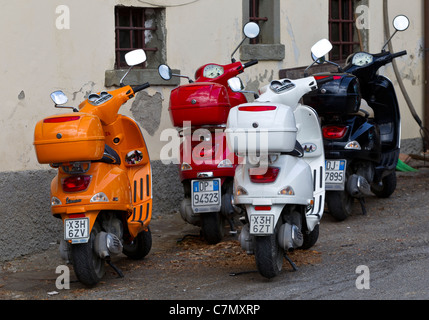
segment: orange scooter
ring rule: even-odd
[[[133,87],[122,85],[119,89],[108,92],[93,93],[76,108],[63,106],[68,100],[63,92],[57,91],[51,94],[56,107],[73,109],[73,113],[50,116],[37,123],[34,134],[34,143],[38,162],[44,164],[49,164],[59,171],[51,183],[51,210],[54,217],[63,219],[64,237],[60,245],[60,252],[62,257],[72,263],[74,271],[79,281],[88,286],[95,286],[105,274],[105,261],[110,265],[122,276],[121,271],[112,264],[110,257],[122,253],[133,259],[141,259],[149,253],[152,245],[152,237],[149,227],[152,209],[152,187],[151,166],[147,147],[139,127],[135,121],[118,113],[121,106],[138,92],[150,86],[149,83]],[[127,53],[125,58],[130,68],[122,79],[121,83],[133,66],[143,62],[147,59],[144,51],[140,49]]]

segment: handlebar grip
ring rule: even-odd
[[[150,85],[148,82],[141,85],[137,86],[136,86],[132,88],[134,92],[135,93],[136,93],[145,89],[151,86]]]
[[[405,55],[407,55],[407,51],[405,50],[397,53],[392,54],[392,59]]]
[[[258,64],[258,60],[254,59],[256,60],[252,60],[244,64],[243,67],[246,68],[252,66],[256,64]]]

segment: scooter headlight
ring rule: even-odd
[[[352,141],[348,143],[347,144],[345,147],[346,150],[361,150],[361,148],[360,144],[356,141]]]

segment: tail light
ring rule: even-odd
[[[275,182],[280,170],[280,168],[274,167],[268,167],[266,172],[264,174],[250,175],[250,178],[251,182],[256,183],[271,183]]]
[[[83,191],[87,189],[91,180],[91,176],[87,175],[80,175],[76,176],[72,176],[67,178],[63,180],[62,184],[64,192],[74,192]]]
[[[324,126],[322,129],[323,137],[327,139],[340,139],[344,137],[346,133],[348,128],[345,126]]]
[[[278,108],[275,106],[247,106],[245,107],[241,107],[237,108],[241,111],[254,112],[272,111],[276,110]]]

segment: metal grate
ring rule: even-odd
[[[143,49],[146,51],[156,51],[159,49],[155,47],[145,47],[146,39],[146,32],[151,31],[156,31],[157,27],[145,27],[146,8],[142,8],[118,6],[115,9],[115,31],[116,35],[115,48],[115,53],[116,57],[115,62],[115,68],[119,69],[124,67],[128,67],[124,57],[126,53],[134,49]]]
[[[260,1],[258,0],[249,0],[249,21],[256,22],[259,26],[259,22],[263,22],[268,21],[268,17],[260,17],[259,11]],[[253,44],[258,44],[260,41],[260,37],[256,37],[258,38],[250,39],[250,43]]]
[[[353,0],[329,0],[329,34],[330,40],[334,47],[330,54],[330,60],[339,61],[345,60],[355,50],[356,46],[359,46],[360,42],[356,40],[357,36],[357,33],[355,25],[354,9]]]

